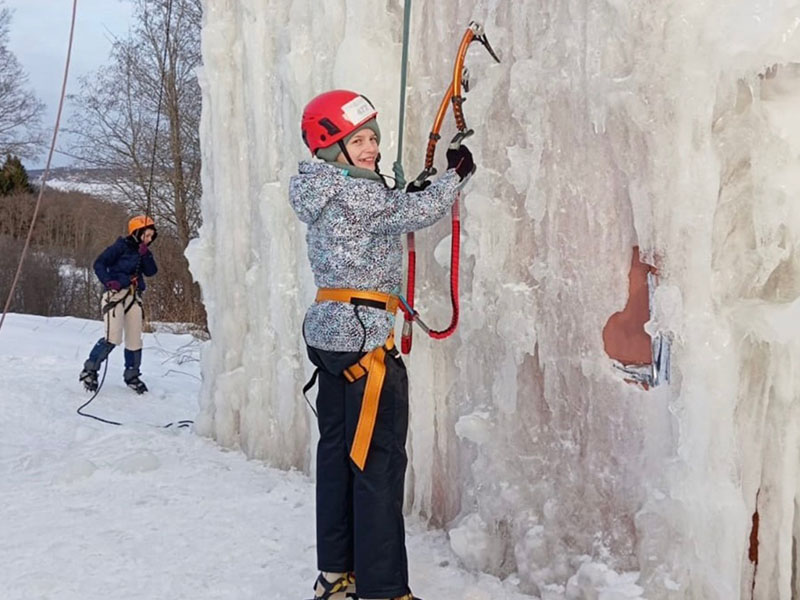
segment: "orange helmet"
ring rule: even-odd
[[[128,231],[129,235],[133,235],[137,230],[144,228],[151,227],[155,230],[155,225],[153,219],[144,215],[139,215],[130,219],[128,223]]]

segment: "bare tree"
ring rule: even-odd
[[[0,2],[0,155],[13,154],[27,158],[34,158],[41,152],[44,136],[40,126],[44,105],[28,87],[28,77],[16,57],[8,48],[8,39],[11,11]]]
[[[112,183],[131,211],[153,215],[159,228],[159,248],[175,250],[168,253],[173,268],[160,270],[170,273],[171,281],[164,281],[166,275],[152,285],[156,294],[159,287],[165,287],[164,297],[171,295],[187,306],[187,315],[201,315],[199,290],[193,283],[183,251],[200,227],[200,155],[199,129],[201,97],[196,71],[200,63],[201,0],[134,0],[134,24],[128,38],[114,41],[110,63],[82,81],[81,92],[73,98],[79,108],[73,120],[72,132],[75,142],[71,153],[86,164],[105,168],[114,174]],[[169,243],[160,236],[167,234],[176,243]]]
[[[117,204],[106,202],[79,192],[61,192],[47,188],[45,192],[32,237],[30,251],[12,301],[11,309],[16,312],[50,315],[68,315],[97,318],[102,289],[93,272],[93,262],[103,249],[125,230],[127,211]],[[0,297],[7,297],[30,224],[36,202],[36,195],[18,192],[13,194],[0,196]],[[155,314],[170,316],[156,305]]]
[[[71,151],[86,164],[112,169],[117,175],[114,184],[133,209],[145,213],[149,203],[150,213],[171,226],[184,248],[199,229],[200,166],[199,127],[201,95],[195,71],[200,62],[201,0],[173,0],[168,46],[164,62],[169,0],[135,0],[135,25],[128,38],[114,41],[110,64],[100,69],[91,77],[82,79],[82,92],[74,98],[80,108],[73,120],[72,132],[78,139]],[[153,154],[157,120],[159,128],[154,161]],[[153,186],[150,190],[151,169],[153,174]]]

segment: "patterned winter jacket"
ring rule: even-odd
[[[456,197],[461,181],[454,170],[449,170],[424,191],[411,194],[388,189],[379,181],[349,177],[346,169],[331,164],[305,161],[299,164],[299,174],[290,179],[290,201],[300,220],[308,225],[306,238],[309,259],[317,288],[349,288],[399,294],[402,285],[403,251],[401,234],[430,226],[446,214]],[[387,312],[376,308],[329,301],[313,304],[307,311],[303,329],[307,344],[319,349],[333,351],[369,351],[383,344],[394,325],[394,317]]]
[[[117,238],[115,243],[108,247],[98,256],[93,265],[95,273],[104,286],[110,281],[114,280],[118,282],[123,289],[131,285],[132,281],[136,277],[138,291],[142,292],[147,288],[143,276],[152,276],[156,274],[157,268],[152,252],[148,251],[143,257],[138,254],[139,243],[131,236]]]

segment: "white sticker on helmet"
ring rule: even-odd
[[[344,117],[354,125],[358,124],[375,112],[374,109],[363,97],[359,96],[341,106]]]

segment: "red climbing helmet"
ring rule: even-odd
[[[318,149],[327,147],[341,140],[371,119],[377,117],[377,112],[371,102],[364,96],[348,90],[333,90],[317,96],[308,103],[303,112],[301,123],[302,137],[313,156]]]

